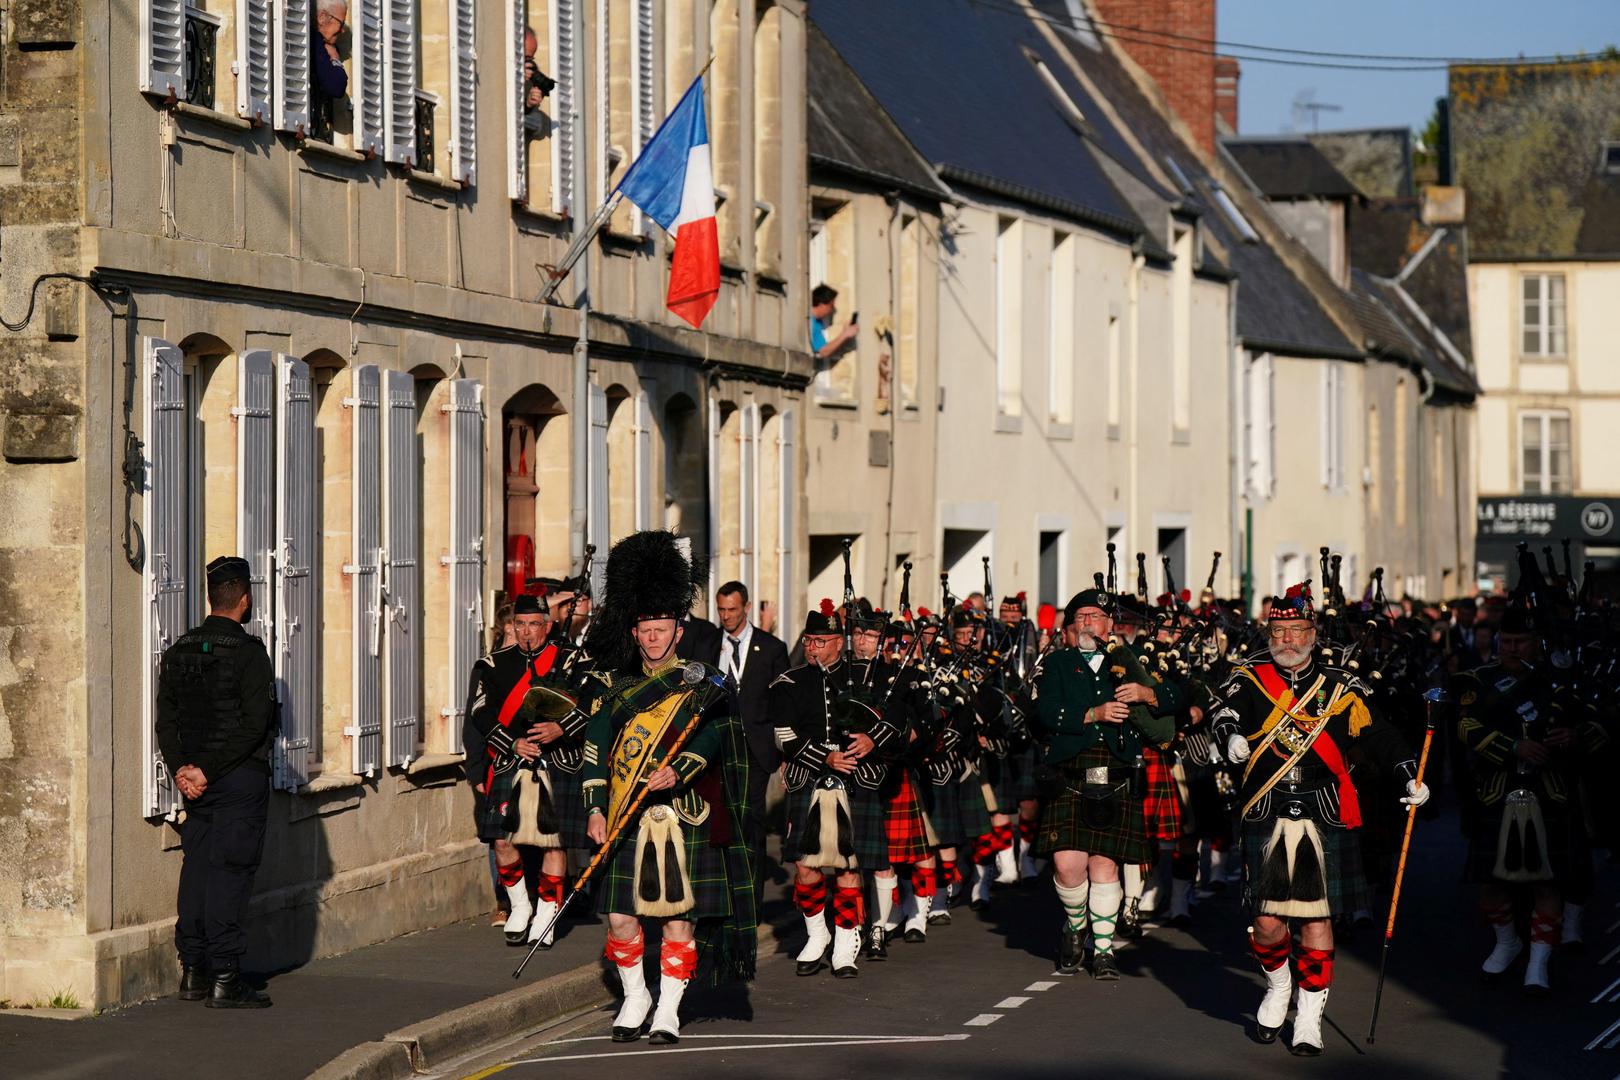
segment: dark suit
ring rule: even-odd
[[[781,640],[755,626],[750,637],[741,681],[737,691],[738,712],[743,722],[753,767],[750,771],[749,798],[756,811],[758,834],[750,839],[762,850],[764,846],[766,794],[770,776],[780,765],[781,759],[767,705],[768,689],[790,666],[786,647]],[[729,672],[730,638],[716,626],[717,638],[713,654],[700,657]]]
[[[719,654],[722,632],[716,624],[697,616],[690,616],[681,622],[682,636],[676,647],[676,656],[683,660],[699,660],[713,664]]]

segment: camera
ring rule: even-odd
[[[544,73],[531,60],[525,62],[528,73],[527,81],[529,86],[540,90],[543,96],[549,96],[556,86],[555,80],[549,77]]]

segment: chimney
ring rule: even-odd
[[[1186,38],[1213,41],[1216,35],[1216,0],[1092,0],[1104,32],[1114,34],[1114,40],[1158,84],[1171,107],[1207,152],[1214,153],[1216,130],[1216,63],[1212,45],[1206,46]],[[1233,70],[1232,121],[1236,120],[1236,74]]]
[[[1215,59],[1214,81],[1214,100],[1217,134],[1223,136],[1238,134],[1238,120],[1240,64],[1236,58],[1218,55]]]

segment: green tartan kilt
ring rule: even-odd
[[[553,768],[550,772],[561,826],[560,832],[565,848],[594,849],[586,833],[588,818],[582,792],[583,777],[581,771],[569,773],[559,768]]]
[[[1107,857],[1121,863],[1145,863],[1152,859],[1153,846],[1148,839],[1142,798],[1132,793],[1128,785],[1111,796],[1101,799],[1084,799],[1079,792],[1087,768],[1109,766],[1117,768],[1119,764],[1105,748],[1095,747],[1058,766],[1059,786],[1042,804],[1033,854],[1046,858],[1059,851],[1074,850]]]
[[[881,790],[868,789],[848,779],[846,785],[850,810],[857,870],[885,870],[890,866],[885,804]],[[798,789],[785,793],[787,832],[783,839],[782,862],[797,862],[801,856],[800,845],[816,784],[810,781]]]
[[[1372,910],[1373,896],[1364,871],[1358,831],[1318,824],[1317,832],[1321,839],[1328,902],[1333,915],[1349,914],[1359,910]],[[1265,846],[1270,839],[1276,819],[1270,814],[1258,820],[1243,819],[1240,824],[1244,872],[1243,903],[1249,915],[1259,914],[1259,904],[1253,890],[1263,862]]]
[[[1011,793],[1013,806],[1019,802],[1038,799],[1039,795],[1036,780],[1036,747],[1032,744],[1020,750],[1010,752],[1005,762],[1011,773]],[[1003,811],[1015,815],[1016,810],[1008,810]]]
[[[970,773],[964,780],[953,777],[944,784],[937,784],[925,777],[920,787],[920,796],[925,816],[939,847],[954,847],[969,844],[990,831],[992,827],[982,789],[985,779],[976,773]]]
[[[587,821],[582,794],[582,776],[578,772],[571,774],[559,768],[549,768],[552,794],[559,821],[561,838],[566,848],[592,848],[585,831]],[[488,792],[482,799],[478,816],[478,837],[487,842],[499,839],[509,839],[511,834],[507,827],[520,766],[496,775],[490,783]]]
[[[680,824],[686,851],[686,866],[695,902],[694,909],[677,917],[689,921],[727,917],[731,911],[731,894],[724,859],[724,849],[709,845],[713,813],[726,813],[724,807],[712,808],[710,817],[701,825]],[[601,870],[593,893],[596,910],[635,916],[635,856],[638,827],[628,827],[608,864]]]

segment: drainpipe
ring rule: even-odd
[[[573,275],[577,285],[578,334],[572,352],[573,417],[571,428],[571,476],[570,547],[571,568],[582,564],[588,526],[589,484],[588,460],[590,427],[589,404],[588,324],[590,305],[589,289],[591,258],[588,249],[579,261]],[[569,209],[575,228],[584,228],[584,220],[580,211],[587,197],[586,136],[579,96],[576,92],[573,113],[568,119],[575,148],[572,183],[573,203]],[[575,5],[572,30],[575,42],[583,40],[583,5]],[[600,554],[605,561],[606,551]]]
[[[1228,426],[1229,483],[1228,502],[1229,551],[1238,551],[1241,538],[1239,515],[1243,477],[1243,462],[1241,446],[1242,419],[1240,411],[1243,365],[1243,349],[1238,335],[1236,318],[1240,280],[1234,278],[1229,284],[1228,313],[1229,398],[1228,403]]]
[[[1139,240],[1133,252],[1128,292],[1128,301],[1130,322],[1129,361],[1127,368],[1130,380],[1128,404],[1130,431],[1127,447],[1127,539],[1135,542],[1136,550],[1146,551],[1144,538],[1138,531],[1138,522],[1139,431],[1141,420],[1138,406],[1140,377],[1140,280],[1145,261]],[[1128,552],[1121,553],[1122,565],[1128,566],[1133,556]]]
[[[1428,447],[1422,419],[1435,390],[1435,383],[1428,371],[1420,366],[1417,370],[1420,388],[1419,409],[1416,414],[1419,421],[1416,437],[1417,445],[1417,482],[1420,486],[1429,476],[1429,469],[1425,467]],[[1427,501],[1424,493],[1419,492],[1415,507],[1417,526],[1418,568],[1423,587],[1421,591],[1428,595],[1431,588],[1427,573],[1430,566],[1427,545]]]

